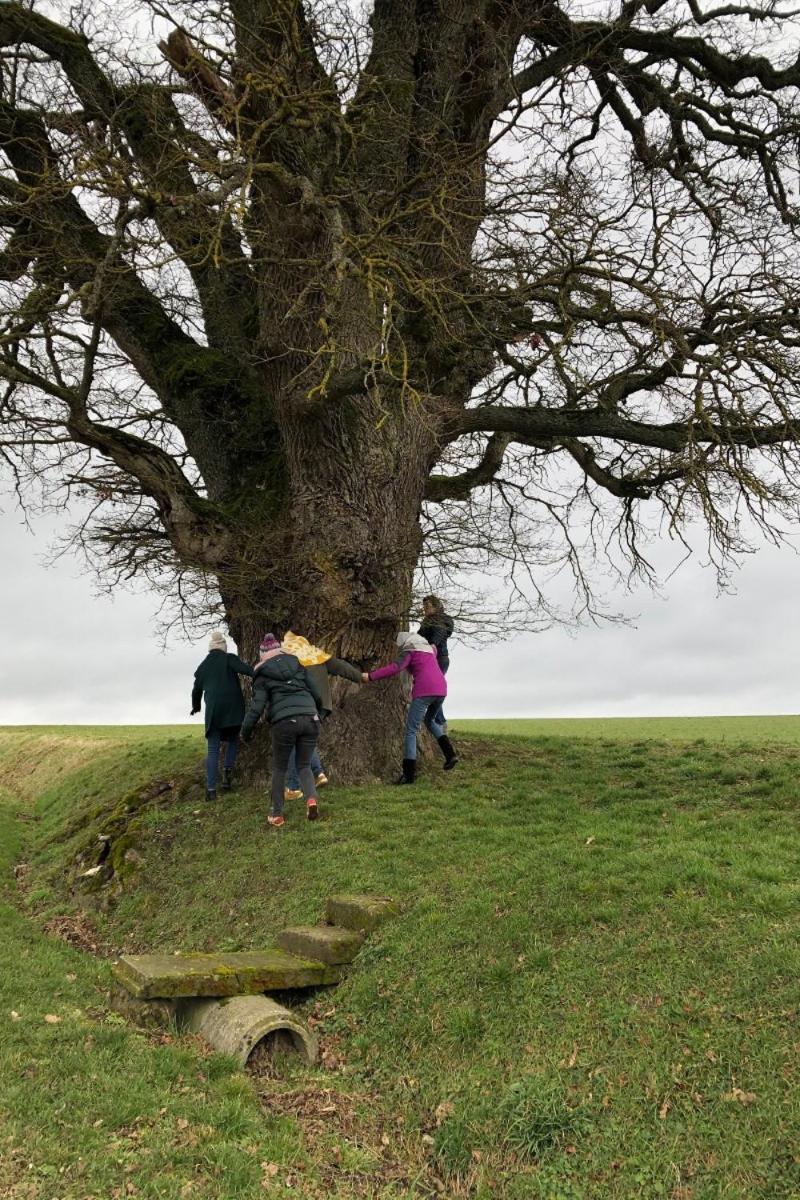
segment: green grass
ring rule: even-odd
[[[400,898],[404,912],[369,941],[343,985],[309,1000],[325,1050],[323,1067],[252,1085],[187,1039],[161,1045],[110,1018],[104,1006],[107,966],[45,937],[8,902],[0,915],[0,1197],[70,1200],[128,1195],[173,1196],[501,1197],[505,1200],[652,1197],[686,1200],[800,1197],[800,1067],[798,1057],[798,721],[789,717],[659,722],[493,723],[495,736],[457,722],[465,761],[452,775],[430,774],[415,789],[331,788],[322,821],[309,827],[295,806],[283,832],[265,830],[265,797],[246,791],[211,809],[187,794],[146,812],[140,833],[141,869],[113,908],[91,915],[99,938],[119,947],[170,950],[259,947],[285,922],[316,920],[333,890],[373,890]],[[37,921],[75,907],[66,885],[83,829],[153,775],[177,772],[198,756],[198,731],[180,729],[0,731],[0,777],[6,781],[2,855],[29,863],[24,896]],[[26,770],[44,744],[49,751],[35,771]],[[786,723],[771,737],[762,722]]]
[[[476,733],[488,736],[588,738],[626,742],[630,740],[691,741],[702,739],[716,743],[730,742],[800,744],[800,715],[768,715],[767,716],[614,718],[464,719],[451,722],[451,729],[456,732]]]

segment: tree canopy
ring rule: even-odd
[[[49,498],[78,490],[93,502],[83,535],[116,573],[174,579],[220,585],[227,610],[245,592],[249,613],[262,608],[264,575],[289,620],[292,588],[265,568],[299,539],[340,631],[352,606],[395,620],[413,567],[485,569],[498,560],[537,603],[544,567],[570,562],[586,605],[580,542],[619,541],[642,566],[637,537],[648,520],[664,518],[673,532],[700,513],[722,553],[737,548],[742,512],[771,533],[797,516],[800,383],[798,22],[788,4],[691,0],[378,0],[363,6],[326,0],[240,0],[16,3],[0,1],[0,380],[0,449],[22,496],[39,480]]]

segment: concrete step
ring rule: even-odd
[[[273,950],[210,954],[162,955],[155,954],[123,956],[113,967],[116,978],[131,994],[139,999],[190,997],[211,997],[230,996],[315,987],[338,982],[342,973],[333,965],[297,956],[278,949]]]
[[[364,941],[364,932],[338,926],[322,925],[320,926],[298,926],[285,929],[278,936],[278,943],[282,948],[290,953],[333,965],[350,963],[354,960]]]
[[[329,924],[367,933],[372,932],[389,917],[399,912],[399,906],[388,897],[365,895],[335,895],[328,899],[326,907],[326,918]]]

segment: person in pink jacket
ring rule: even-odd
[[[420,635],[402,631],[395,640],[402,655],[398,661],[379,668],[363,675],[363,682],[375,681],[408,671],[413,679],[412,697],[407,713],[402,776],[395,782],[401,785],[414,783],[416,777],[417,733],[423,721],[438,743],[445,758],[444,770],[451,770],[458,761],[457,755],[442,726],[436,723],[435,718],[447,693],[447,683],[437,661],[436,649]]]

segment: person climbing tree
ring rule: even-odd
[[[443,675],[446,675],[450,664],[448,640],[454,629],[454,621],[444,610],[444,605],[440,598],[434,595],[429,595],[423,598],[423,618],[417,632],[435,648],[438,664]],[[441,704],[434,718],[435,723],[441,726],[444,732],[447,732],[447,723]]]

